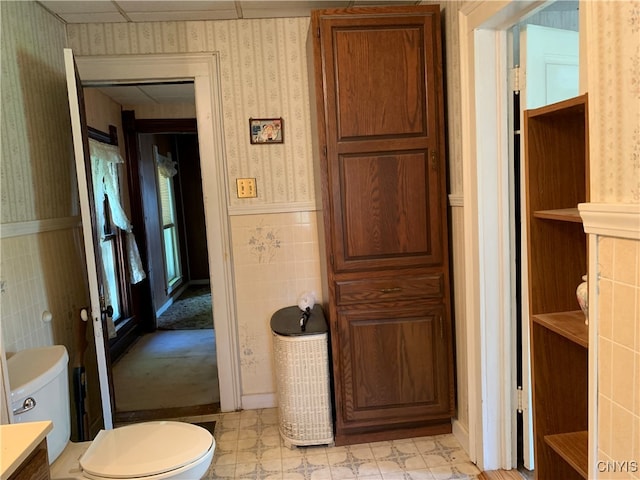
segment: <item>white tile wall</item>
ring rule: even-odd
[[[640,241],[602,237],[598,241],[598,254],[600,271],[599,290],[599,335],[598,384],[599,388],[598,403],[598,461],[615,463],[599,463],[599,479],[640,479],[640,319],[637,314],[640,309]],[[637,462],[626,467],[619,462]],[[612,465],[618,465],[616,472]]]
[[[233,261],[236,284],[236,295],[242,376],[242,390],[245,395],[275,392],[275,386],[272,362],[272,344],[270,322],[272,314],[281,308],[296,305],[298,296],[305,291],[315,291],[319,298],[321,290],[320,259],[317,225],[320,215],[316,212],[285,213],[235,216],[231,218],[233,249]]]

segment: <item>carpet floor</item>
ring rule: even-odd
[[[125,411],[148,410],[209,404],[219,402],[218,372],[216,360],[215,333],[214,329],[204,330],[160,331],[142,336],[114,365],[113,370],[116,410],[121,412]]]
[[[182,330],[205,329],[213,329],[212,299],[210,285],[194,285],[187,288],[173,303],[170,307],[157,318],[157,328],[161,330]]]

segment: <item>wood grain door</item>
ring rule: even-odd
[[[442,224],[444,217],[443,195],[445,191],[443,165],[440,159],[443,152],[442,144],[440,64],[435,53],[440,47],[436,10],[418,13],[414,9],[399,9],[400,13],[380,15],[319,16],[319,30],[325,91],[324,104],[327,169],[333,236],[334,270],[338,272],[395,267],[439,265],[443,261]]]
[[[365,425],[369,423],[382,424],[386,422],[395,423],[420,420],[426,418],[448,417],[450,413],[449,362],[447,343],[448,337],[444,306],[424,303],[416,306],[400,308],[396,305],[340,310],[338,314],[338,326],[340,349],[340,384],[344,390],[343,394],[342,413],[338,417],[343,423]]]
[[[312,11],[311,31],[315,73],[311,78],[315,86],[319,147],[319,170],[322,186],[328,293],[336,409],[336,444],[346,444],[449,432],[454,404],[446,209],[446,178],[444,152],[444,120],[439,9],[438,5],[406,7],[360,7]]]

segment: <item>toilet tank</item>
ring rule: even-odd
[[[14,423],[20,423],[49,420],[53,422],[53,429],[47,436],[48,459],[50,464],[60,455],[70,438],[70,408],[67,366],[69,358],[65,347],[60,345],[21,350],[7,360],[7,366],[9,379],[11,408],[14,414]]]

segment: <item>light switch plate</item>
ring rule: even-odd
[[[237,178],[237,194],[238,198],[253,198],[257,197],[256,182],[256,178]]]

